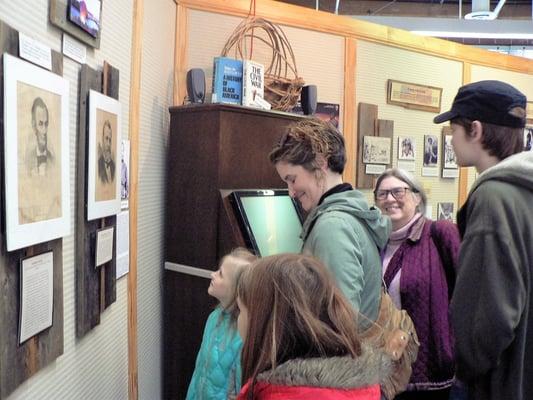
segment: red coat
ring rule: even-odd
[[[290,360],[271,370],[260,373],[257,377],[253,390],[253,400],[260,400],[349,400],[380,400],[381,396],[380,383],[390,372],[390,360],[384,357],[382,353],[363,345],[363,352],[359,357],[355,358],[347,356],[340,357],[297,359]],[[251,381],[248,381],[243,387],[236,400],[247,400],[251,389]]]
[[[289,386],[275,385],[264,382],[257,382],[255,388],[253,400],[285,400],[289,399],[294,400],[315,400],[319,399],[324,400],[354,400],[380,400],[380,388],[377,384],[361,388],[346,389],[334,388],[327,388],[307,386]],[[248,399],[248,395],[250,383],[249,381],[242,389],[236,400],[244,400]]]

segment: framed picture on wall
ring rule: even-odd
[[[60,76],[12,56],[4,53],[4,131],[6,222],[7,250],[10,251],[58,238],[70,234],[69,113],[69,82]]]
[[[387,82],[387,103],[402,106],[407,108],[439,113],[440,112],[441,106],[442,88],[399,81],[389,79]]]
[[[68,18],[73,23],[95,38],[99,35],[100,28],[101,0],[68,0]]]
[[[398,136],[398,160],[407,160],[411,161],[415,160],[415,139],[412,137],[402,136]]]
[[[524,129],[524,151],[533,151],[533,125],[531,126],[526,126]]]
[[[120,212],[121,198],[120,188],[121,184],[119,150],[121,130],[121,109],[119,101],[92,90],[89,94],[89,134],[88,164],[87,219],[91,220],[117,214]]]
[[[426,167],[433,167],[437,165],[438,159],[438,137],[435,135],[424,135],[424,154],[423,165]]]
[[[440,220],[446,220],[453,221],[454,202],[442,202],[438,204],[437,219]]]
[[[391,160],[391,139],[387,137],[367,136],[363,136],[363,163],[368,164],[390,164]]]
[[[453,135],[443,135],[443,159],[444,157],[443,167],[446,169],[456,169],[458,168],[456,156],[451,141]]]

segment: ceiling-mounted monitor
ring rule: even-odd
[[[303,242],[300,237],[302,226],[302,214],[298,205],[289,195],[286,189],[259,189],[255,190],[234,190],[229,197],[247,247],[251,249],[258,255],[262,257],[282,253],[300,253]]]

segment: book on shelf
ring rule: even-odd
[[[212,97],[212,103],[216,103],[241,104],[243,69],[243,64],[241,60],[224,57],[215,57],[213,64]]]
[[[265,109],[265,108],[270,109],[270,104],[264,100],[264,77],[265,69],[263,64],[250,60],[243,60],[243,82],[242,105],[245,106],[260,108]]]

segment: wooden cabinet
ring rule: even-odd
[[[256,110],[239,106],[202,104],[170,108],[171,118],[168,157],[166,204],[165,261],[176,265],[215,270],[222,250],[228,248],[228,230],[221,217],[221,202],[220,189],[277,188],[286,187],[267,158],[270,150],[287,125],[301,117],[286,113]],[[216,302],[207,295],[208,279],[165,268],[164,277],[164,398],[169,399],[184,399],[202,337],[205,321]]]

